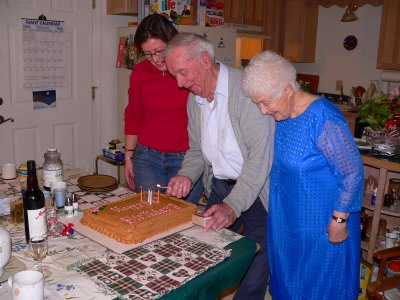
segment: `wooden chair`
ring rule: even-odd
[[[376,281],[369,283],[367,290],[367,294],[370,300],[391,300],[388,291],[397,287],[400,283],[400,275],[388,278],[387,279],[385,275],[386,271],[386,266],[389,261],[393,259],[400,259],[400,246],[390,248],[376,252],[373,257],[375,261],[379,263],[379,270],[378,275]],[[397,297],[393,299],[398,299]]]

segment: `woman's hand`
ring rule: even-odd
[[[132,190],[135,190],[134,174],[133,165],[133,159],[130,159],[125,161],[125,178],[128,185]]]
[[[337,223],[336,221],[332,220],[331,221],[327,229],[329,241],[334,244],[338,244],[344,241],[348,238],[349,233],[347,229],[346,223]]]

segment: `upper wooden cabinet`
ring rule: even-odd
[[[268,39],[264,40],[263,47],[264,50],[270,50],[282,54],[282,26],[284,14],[285,6],[285,1],[279,0],[268,0],[266,4],[265,10],[266,10],[263,22],[263,33],[271,37]]]
[[[394,70],[400,70],[400,1],[398,0],[385,0],[382,7],[380,34],[377,62],[377,68],[383,69]]]
[[[265,0],[224,0],[224,22],[230,23],[234,23],[250,25],[262,26],[263,24],[264,8]]]
[[[282,29],[282,41],[281,45],[282,49],[282,55],[292,62],[305,62],[310,63],[315,61],[316,44],[318,20],[318,5],[308,5],[306,0],[286,0],[285,5]]]
[[[107,0],[107,14],[114,15],[137,15],[138,13],[138,0]]]

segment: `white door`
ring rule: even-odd
[[[43,155],[48,148],[56,147],[60,153],[64,163],[82,168],[89,171],[93,170],[94,159],[93,142],[93,103],[91,93],[93,75],[92,50],[92,0],[0,0],[0,99],[0,114],[4,119],[13,118],[14,122],[7,122],[0,124],[0,164],[14,161],[17,165],[33,158],[40,166],[44,160]],[[64,40],[61,44],[65,55],[63,70],[65,75],[61,87],[42,87],[30,88],[26,87],[22,46],[22,31],[21,18],[37,19],[41,15],[46,16],[47,20],[64,21]],[[56,107],[45,109],[33,109],[33,91],[39,90],[56,90]]]

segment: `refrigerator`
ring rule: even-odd
[[[134,66],[137,63],[133,45],[133,38],[137,27],[123,27],[117,29],[117,41],[119,48],[117,62],[117,78],[118,106],[117,110],[118,116],[118,138],[124,140],[124,114],[125,108],[128,103],[128,92],[130,81],[131,70]],[[236,29],[230,28],[191,26],[187,25],[176,25],[179,32],[193,32],[201,35],[207,38],[214,44],[215,56],[216,60],[233,67],[240,67],[240,51],[238,45],[241,39],[237,39],[237,34]]]

